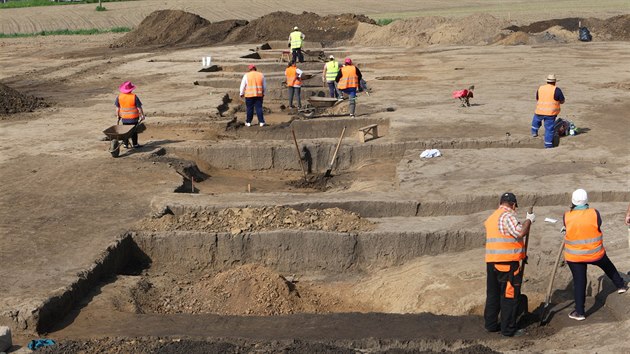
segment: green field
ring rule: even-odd
[[[45,6],[68,5],[77,4],[98,3],[100,0],[91,0],[69,1],[59,1],[61,2],[46,0],[15,0],[4,3],[0,3],[0,9],[7,8],[17,8],[30,7]],[[133,0],[101,0],[103,3],[108,2],[131,1]]]
[[[70,30],[66,29],[62,30],[46,31],[37,32],[33,33],[14,33],[10,34],[0,33],[0,38],[10,38],[27,37],[42,36],[65,35],[91,35],[107,33],[122,33],[131,31],[131,29],[127,27],[116,27],[104,30],[98,29],[88,29]]]

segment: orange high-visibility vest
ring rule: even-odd
[[[301,78],[298,77],[297,72],[297,68],[294,66],[290,66],[292,67],[288,67],[285,71],[286,81],[287,86],[290,87],[297,86],[301,86],[302,82]]]
[[[602,234],[598,227],[597,212],[593,209],[588,209],[567,211],[564,216],[566,228],[564,254],[566,261],[575,262],[593,262],[602,258],[605,253]]]
[[[341,70],[342,76],[338,84],[338,89],[343,90],[349,88],[358,88],[359,85],[358,78],[356,71],[356,67],[352,65],[345,65]]]
[[[118,98],[119,106],[119,114],[120,118],[125,119],[139,119],[139,111],[136,105],[136,95],[132,93],[124,94],[126,93],[120,93]]]
[[[486,263],[495,262],[504,262],[519,261],[525,258],[525,251],[523,239],[519,240],[512,236],[502,234],[499,230],[499,219],[502,214],[507,212],[504,209],[500,208],[490,215],[484,223],[486,231],[486,252],[485,259]]]
[[[264,77],[262,73],[255,71],[251,71],[246,74],[247,81],[246,87],[244,93],[244,97],[262,97],[264,93],[263,87],[263,83]]]
[[[539,87],[538,92],[538,99],[535,114],[539,115],[554,116],[558,115],[560,112],[560,102],[555,100],[554,97],[556,86],[551,84],[547,84]]]

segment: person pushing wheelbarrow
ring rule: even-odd
[[[126,81],[119,86],[120,93],[116,98],[115,102],[116,110],[117,124],[120,124],[121,120],[123,125],[137,125],[146,119],[142,108],[142,104],[138,96],[132,92],[136,89],[136,86],[129,81]],[[138,148],[142,147],[138,141],[138,133],[135,128],[131,134],[131,137],[133,148]],[[127,138],[123,141],[125,148],[129,148],[129,142]]]

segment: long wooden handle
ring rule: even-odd
[[[563,252],[564,246],[564,240],[562,240],[560,247],[558,251],[557,256],[552,272],[550,280],[548,285],[547,290],[545,301],[546,304],[550,303],[551,298],[551,294],[555,277],[560,260]]]
[[[303,174],[305,181],[306,179],[306,171],[303,162],[301,154],[299,148],[294,130],[293,128],[292,130],[292,134],[296,149],[296,150],[300,164]]]
[[[332,169],[333,165],[337,155],[339,149],[343,138],[346,130],[346,128],[344,125],[342,132],[335,150],[333,156],[329,165],[329,170]]]

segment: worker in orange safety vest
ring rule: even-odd
[[[500,332],[505,336],[517,336],[523,334],[522,330],[517,329],[517,322],[522,274],[520,267],[520,263],[526,256],[524,237],[529,234],[530,227],[535,219],[534,213],[527,213],[526,220],[522,225],[515,216],[518,205],[515,194],[507,192],[501,195],[499,208],[488,217],[484,224],[486,232],[486,240],[485,255],[487,278],[486,300],[484,312],[485,327],[488,332]]]
[[[286,84],[288,88],[289,104],[289,108],[296,108],[293,105],[293,100],[294,94],[297,98],[297,107],[301,109],[301,96],[302,76],[303,72],[297,66],[295,62],[290,62],[285,70]]]
[[[117,122],[120,124],[121,120],[123,125],[136,125],[145,120],[145,116],[142,107],[142,103],[136,94],[132,93],[137,87],[130,81],[126,81],[119,86],[120,94],[116,97],[115,101]],[[142,146],[138,144],[138,134],[135,128],[131,135],[132,143],[134,148],[138,148]],[[129,148],[129,142],[127,141],[122,142],[126,148]]]
[[[245,125],[249,127],[253,119],[254,108],[255,109],[259,125],[262,127],[266,125],[263,114],[263,100],[266,88],[266,80],[263,74],[257,71],[256,65],[250,64],[248,67],[248,71],[242,78],[240,88],[240,97],[245,98],[246,108],[246,120]]]
[[[556,76],[553,74],[549,74],[546,79],[546,84],[539,87],[536,94],[537,103],[534,116],[533,115],[531,130],[531,134],[534,138],[538,136],[538,131],[543,123],[545,128],[544,144],[545,148],[553,148],[554,126],[555,120],[560,111],[560,105],[565,102],[565,98],[560,88],[556,87]]]
[[[345,58],[343,67],[339,71],[336,78],[337,86],[338,90],[348,95],[349,97],[349,114],[351,118],[355,118],[356,101],[356,97],[360,82],[362,79],[362,74],[358,67],[354,66],[351,58]]]
[[[564,256],[573,276],[575,308],[568,316],[572,319],[580,321],[585,320],[585,302],[587,279],[587,265],[591,264],[600,267],[612,281],[619,294],[625,293],[628,289],[616,268],[606,254],[603,243],[603,234],[601,230],[602,218],[597,210],[589,207],[587,192],[583,189],[576,189],[572,195],[572,208],[564,214],[564,224],[566,231],[564,239]]]

